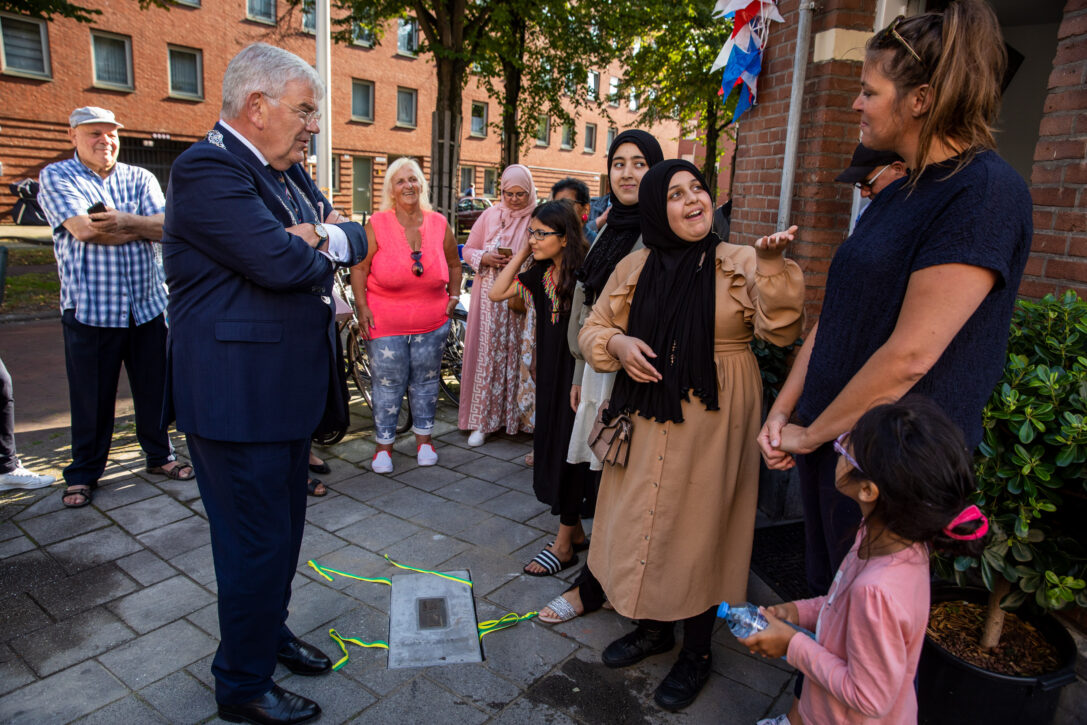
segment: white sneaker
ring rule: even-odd
[[[417,452],[417,462],[419,466],[434,466],[438,461],[438,456],[432,444],[428,443],[424,443],[419,446]]]
[[[478,447],[484,445],[486,434],[481,430],[474,430],[469,437],[467,443],[471,447]]]
[[[371,465],[372,471],[376,473],[391,473],[393,470],[393,465],[389,451],[378,451],[373,457]]]
[[[35,489],[47,486],[51,484],[56,480],[54,476],[33,473],[21,465],[8,473],[0,474],[0,490],[23,489]]]

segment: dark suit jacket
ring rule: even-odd
[[[218,441],[264,442],[306,439],[313,434],[325,408],[330,382],[335,380],[334,308],[331,301],[333,263],[284,229],[300,221],[315,221],[313,212],[301,199],[292,219],[290,200],[270,169],[226,129],[218,125],[206,140],[195,143],[173,163],[167,197],[163,242],[164,265],[169,292],[168,368],[165,419],[177,421],[178,430]],[[333,208],[298,164],[286,173],[317,210]],[[349,236],[355,263],[365,255],[366,241],[362,226],[354,222],[337,225]]]

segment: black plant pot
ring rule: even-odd
[[[1056,671],[1033,677],[1012,676],[995,673],[973,665],[953,655],[926,636],[922,650],[918,672],[919,725],[961,725],[968,722],[984,723],[988,725],[1045,725],[1051,722],[1057,708],[1061,688],[1075,680],[1076,645],[1067,630],[1053,617],[1044,616],[1037,618],[1026,617],[1048,642],[1056,647],[1060,666]],[[932,603],[959,600],[986,605],[989,592],[978,588],[934,587]]]

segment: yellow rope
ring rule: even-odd
[[[366,648],[380,648],[389,649],[389,644],[381,640],[377,640],[373,642],[366,642],[357,638],[349,637],[343,637],[337,633],[336,629],[329,629],[329,636],[338,644],[344,656],[331,666],[333,670],[339,670],[349,659],[349,654],[346,645],[347,642]]]

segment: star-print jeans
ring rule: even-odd
[[[429,435],[433,427],[439,392],[439,381],[442,351],[450,326],[448,321],[430,333],[382,337],[371,340],[368,346],[372,375],[373,414],[376,430],[375,441],[380,444],[390,444],[395,441],[397,420],[404,395],[407,391],[413,422],[413,432],[418,435]]]

